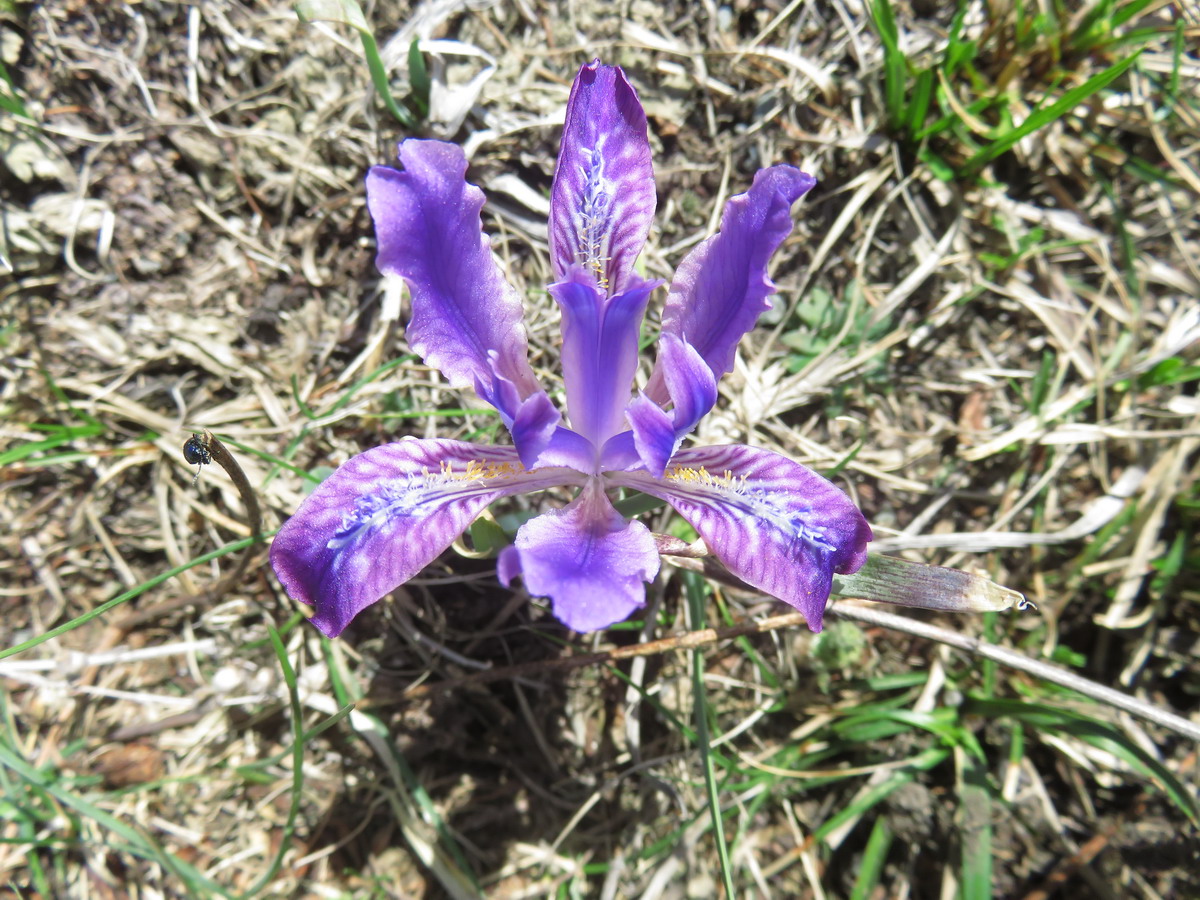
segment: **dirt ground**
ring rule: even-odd
[[[660,203],[643,265],[665,279],[762,165],[791,162],[818,177],[772,267],[780,301],[747,339],[697,440],[767,446],[832,476],[865,510],[880,552],[977,573],[1026,594],[1038,610],[983,615],[907,614],[1054,663],[1200,724],[1200,488],[1200,302],[1200,8],[1194,3],[1094,3],[1113,39],[1084,41],[1081,12],[964,1],[961,23],[978,53],[969,68],[942,65],[955,10],[917,1],[892,7],[912,96],[925,69],[951,126],[927,135],[889,119],[884,45],[870,7],[854,2],[621,3],[448,0],[367,8],[397,98],[411,94],[406,57],[417,38],[434,81],[429,113],[406,129],[378,101],[356,32],[341,23],[302,24],[288,3],[0,3],[0,204],[0,650],[62,632],[0,660],[0,897],[722,897],[721,845],[739,898],[1200,897],[1196,740],[1021,673],[892,629],[840,620],[817,639],[802,626],[635,658],[568,666],[561,661],[687,632],[686,579],[666,565],[639,625],[583,636],[568,633],[540,602],[498,585],[494,563],[460,545],[329,643],[305,622],[265,562],[268,539],[221,551],[254,533],[243,496],[223,469],[187,465],[180,448],[193,432],[215,432],[244,469],[271,535],[318,479],[356,452],[406,435],[505,440],[500,423],[408,352],[405,304],[381,293],[362,180],[412,134],[463,143],[498,258],[525,300],[534,369],[561,400],[558,314],[547,292],[546,206],[570,79],[593,56],[624,66],[648,113]],[[995,135],[1139,50],[1137,64],[990,160],[971,161]],[[711,625],[790,612],[772,599],[714,582],[706,600]],[[563,504],[566,493],[516,499],[499,516]],[[699,754],[694,729],[699,682],[713,751]],[[705,766],[713,766],[724,836],[714,835]]]

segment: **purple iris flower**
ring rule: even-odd
[[[851,500],[828,480],[779,454],[743,445],[680,448],[682,441],[717,401],[717,380],[732,369],[736,345],[769,304],[768,261],[791,230],[790,206],[816,183],[811,176],[784,164],[760,170],[747,192],[729,199],[718,231],[684,258],[668,291],[655,366],[645,389],[633,394],[640,324],[651,293],[662,282],[642,279],[633,268],[653,220],[656,198],[645,112],[622,71],[596,61],[581,68],[571,90],[551,197],[548,243],[556,282],[548,287],[562,312],[562,359],[569,427],[539,385],[528,361],[521,297],[504,279],[480,225],[484,193],[464,179],[468,162],[457,144],[409,139],[398,148],[403,170],[375,166],[367,177],[367,201],[376,227],[379,270],[404,279],[411,293],[412,319],[406,335],[413,350],[457,387],[470,387],[497,410],[512,436],[513,447],[406,438],[352,457],[315,489],[279,531],[271,549],[271,564],[290,595],[314,608],[313,623],[330,638],[342,632],[354,616],[417,574],[444,551],[490,503],[510,495],[566,485],[579,490],[572,502],[527,521],[498,559],[498,576],[507,586],[519,575],[531,595],[550,598],[555,616],[575,632],[593,631],[623,620],[644,604],[645,588],[661,567],[656,542],[645,524],[625,519],[611,504],[607,491],[625,487],[671,503],[733,575],[801,610],[813,631],[820,631],[834,573],[852,573],[863,565],[872,530]]]

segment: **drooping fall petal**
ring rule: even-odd
[[[531,595],[551,598],[554,616],[577,632],[593,631],[623,620],[644,604],[645,586],[659,572],[660,560],[655,542],[648,529],[638,521],[626,521],[608,502],[601,479],[591,478],[573,502],[563,509],[548,511],[520,526],[514,545],[502,552],[497,569],[506,586],[519,573]]]
[[[581,265],[605,296],[626,291],[634,263],[645,241],[657,206],[646,117],[636,93],[619,67],[603,66],[598,60],[581,68],[571,89],[551,196],[550,225],[551,257],[556,280],[564,280],[573,265]]]
[[[667,501],[694,527],[714,555],[735,575],[751,585],[786,602],[804,614],[811,630],[820,631],[834,573],[854,573],[866,559],[866,544],[873,538],[868,524],[848,496],[823,477],[777,453],[741,445],[689,448],[673,456],[662,480],[638,471],[610,473],[610,482],[625,485]]]
[[[378,244],[377,264],[382,273],[399,275],[407,282],[412,298],[412,319],[406,334],[409,345],[426,363],[440,370],[455,387],[472,387],[511,419],[516,412],[502,395],[492,372],[508,380],[522,400],[540,389],[528,361],[521,297],[505,280],[481,228],[482,191],[465,181],[467,162],[460,146],[439,141],[405,140],[398,151],[404,171],[376,166],[367,176],[367,204],[375,225]]]
[[[662,333],[676,335],[699,352],[717,379],[732,369],[735,349],[742,336],[752,328],[759,315],[770,307],[766,299],[775,289],[767,274],[769,260],[792,229],[790,205],[815,185],[815,178],[790,166],[780,165],[758,171],[749,191],[731,198],[723,211],[719,232],[696,247],[680,264],[670,288],[662,319]],[[644,392],[658,404],[668,403],[669,395],[664,379],[664,361],[659,360]]]
[[[338,635],[359,612],[411,578],[443,552],[490,502],[510,494],[540,490],[558,484],[579,483],[584,477],[570,469],[551,468],[525,472],[514,449],[476,445],[457,441],[406,439],[369,450],[350,459],[320,484],[278,531],[271,548],[271,564],[290,596],[314,608],[313,623],[330,638]]]

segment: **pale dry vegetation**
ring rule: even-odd
[[[378,102],[351,29],[299,23],[288,4],[0,4],[1,56],[22,111],[0,111],[1,249],[8,275],[0,275],[0,648],[26,642],[132,591],[127,602],[0,662],[3,896],[710,897],[722,894],[717,842],[728,847],[739,896],[845,898],[877,858],[880,897],[943,898],[990,869],[996,896],[1200,896],[1197,827],[1130,747],[1194,792],[1197,743],[1027,677],[891,630],[838,623],[817,640],[802,627],[721,642],[699,656],[712,753],[696,751],[691,652],[557,669],[560,658],[675,635],[689,628],[685,578],[667,567],[641,624],[584,637],[567,634],[538,603],[497,586],[492,562],[453,552],[329,643],[303,622],[265,564],[265,540],[158,578],[251,533],[233,482],[215,466],[195,477],[179,450],[193,430],[211,429],[240,459],[272,532],[320,476],[355,452],[405,434],[503,440],[501,424],[407,353],[402,298],[380,294],[362,177],[406,135]],[[625,67],[649,113],[660,205],[644,267],[664,278],[762,165],[790,161],[819,178],[774,266],[780,303],[746,342],[700,439],[766,445],[836,477],[873,522],[879,551],[984,574],[1029,596],[1038,612],[924,619],[1052,660],[1200,723],[1198,509],[1200,282],[1200,12],[1194,3],[1116,4],[1100,24],[971,0],[960,26],[977,51],[969,69],[944,66],[954,12],[926,2],[892,7],[900,50],[912,63],[901,97],[918,97],[924,68],[945,108],[907,124],[885,87],[885,42],[861,3],[431,2],[366,10],[402,98],[411,39],[452,41],[424,46],[436,87],[421,133],[466,144],[496,250],[526,298],[534,366],[557,389],[558,316],[548,295],[545,215],[564,103],[576,67],[596,56]],[[993,159],[974,156],[1000,133],[1141,49],[1138,63]],[[780,603],[716,584],[706,596],[710,624],[780,614]],[[725,836],[713,836],[704,764],[715,767]],[[518,663],[512,677],[484,681],[472,674]],[[278,628],[294,677],[272,646],[268,629]],[[564,501],[550,494],[499,511]],[[361,709],[320,727],[351,700]]]

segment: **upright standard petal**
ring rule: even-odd
[[[503,551],[497,568],[501,579],[507,585],[519,573],[531,595],[551,598],[554,616],[578,633],[597,630],[623,620],[644,604],[645,583],[656,577],[661,561],[652,535],[640,522],[625,520],[612,506],[605,495],[601,478],[590,478],[579,495],[568,507],[547,512],[525,523],[517,533],[515,544]]]
[[[811,630],[820,631],[834,573],[848,574],[858,570],[867,558],[866,545],[873,537],[867,522],[846,494],[820,475],[774,452],[738,445],[691,448],[674,455],[662,480],[641,472],[614,472],[605,476],[611,484],[628,486],[669,502],[694,527],[709,548],[733,574],[749,584],[785,601],[804,614]]]
[[[758,171],[749,190],[730,199],[723,213],[719,232],[696,247],[679,265],[662,316],[662,333],[677,335],[699,352],[717,379],[732,369],[736,344],[768,307],[767,298],[775,288],[767,274],[768,261],[792,229],[790,205],[815,185],[815,178],[790,166],[780,165]],[[666,404],[670,398],[664,378],[664,362],[660,358],[646,388],[647,395],[658,404]]]
[[[579,483],[582,477],[571,469],[551,468],[525,472],[514,449],[482,446],[456,441],[406,439],[364,452],[346,462],[315,489],[280,529],[271,547],[271,565],[290,596],[314,608],[313,623],[330,638],[339,635],[355,615],[412,577],[444,551],[493,500],[515,493],[533,491],[560,484]]]
[[[627,290],[606,299],[579,266],[573,266],[567,279],[551,286],[550,291],[562,310],[562,363],[568,410],[573,430],[589,440],[599,450],[608,439],[623,429],[625,407],[629,402],[638,361],[638,339],[640,326],[650,293],[660,282],[632,279]]]
[[[635,261],[646,239],[657,204],[646,117],[636,93],[619,67],[602,66],[598,60],[581,68],[571,90],[551,196],[550,225],[551,256],[556,280],[564,280],[573,265],[582,265],[605,296],[627,290]]]
[[[494,371],[513,384],[521,400],[540,389],[528,360],[521,298],[505,280],[481,229],[482,191],[465,181],[467,162],[460,146],[437,141],[405,140],[398,151],[404,171],[375,166],[367,176],[367,199],[378,241],[377,267],[386,274],[399,274],[408,284],[412,298],[412,319],[407,332],[408,344],[430,365],[440,370],[456,387],[472,387],[511,419],[516,414],[492,375]]]

